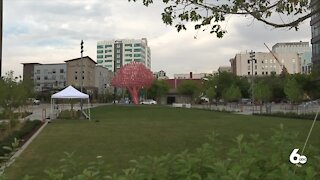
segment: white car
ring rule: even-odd
[[[157,104],[157,102],[152,99],[147,99],[142,101],[141,100],[140,104],[150,104],[148,105],[153,104]]]
[[[40,100],[36,99],[33,99],[33,104],[36,105],[40,105]]]

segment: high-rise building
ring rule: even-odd
[[[312,34],[311,45],[312,43],[312,61],[314,70],[320,72],[320,17],[319,13],[316,13],[316,14],[311,17],[311,22],[310,22]],[[310,5],[312,13],[313,12],[317,11],[319,12],[320,4],[319,0],[311,0],[311,5]]]
[[[125,39],[113,40],[97,41],[97,64],[107,68],[115,72],[121,67],[126,64],[133,62],[140,62],[144,64],[147,68],[151,69],[151,51],[146,38],[140,39]]]

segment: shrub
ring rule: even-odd
[[[61,111],[58,116],[58,119],[79,119],[81,115],[81,111],[79,109],[78,111],[74,110],[63,110],[65,111]]]
[[[9,152],[1,147],[5,146],[10,146],[14,140],[15,139],[19,139],[17,140],[23,141],[25,137],[29,135],[34,129],[40,126],[41,122],[42,121],[37,120],[35,121],[26,121],[20,129],[16,131],[14,131],[7,137],[4,140],[0,141],[0,157],[7,153]],[[0,161],[1,163],[1,159]]]
[[[282,112],[278,112],[270,114],[266,113],[262,113],[260,114],[258,113],[253,115],[260,116],[264,116],[281,117],[288,118],[299,119],[314,120],[315,115],[316,115],[315,113],[299,114],[292,112],[286,112],[288,113]]]

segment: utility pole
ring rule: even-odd
[[[252,66],[251,69],[251,92],[252,90],[251,94],[252,98],[251,96],[252,99],[251,101],[252,107],[252,113],[254,113],[254,107],[255,109],[254,102],[254,73],[253,69],[254,67],[254,63],[257,63],[257,60],[255,58],[255,52],[251,50],[252,51],[248,53],[250,54],[250,59],[248,60],[248,64],[250,61]]]
[[[1,77],[2,73],[2,45],[3,29],[3,0],[0,0],[0,12],[1,10],[0,15],[1,16],[0,19],[1,23],[0,24],[0,79],[2,76]]]

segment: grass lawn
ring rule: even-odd
[[[267,117],[239,115],[194,109],[181,109],[156,106],[104,106],[92,109],[92,121],[78,120],[61,120],[55,121],[47,125],[45,129],[6,172],[10,180],[19,179],[25,175],[28,174],[39,179],[44,175],[43,170],[58,167],[62,164],[58,160],[64,157],[63,152],[74,152],[75,161],[82,167],[99,155],[103,157],[104,161],[112,166],[110,169],[118,173],[121,169],[126,168],[130,165],[129,160],[136,159],[140,156],[151,155],[163,155],[169,153],[177,153],[186,149],[193,150],[208,140],[205,137],[213,131],[219,133],[224,146],[227,148],[234,144],[233,139],[240,134],[260,134],[261,137],[266,138],[272,135],[272,129],[278,128],[280,123],[284,124],[285,129],[291,132],[301,132],[296,146],[301,148],[302,142],[306,137],[312,121]],[[310,143],[320,148],[320,143],[319,136],[320,126],[317,122],[313,133],[310,139]]]

